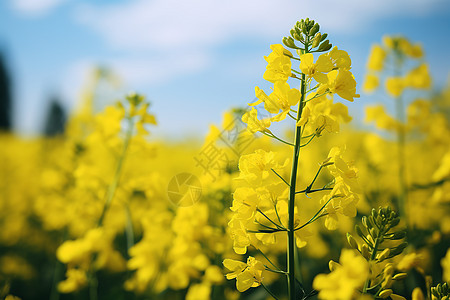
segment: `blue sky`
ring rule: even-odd
[[[361,87],[368,53],[371,45],[380,42],[383,34],[403,34],[413,41],[422,42],[436,87],[442,87],[447,81],[449,70],[450,2],[446,0],[388,0],[368,1],[350,0],[340,1],[330,0],[304,1],[230,0],[226,1],[206,0],[181,1],[169,0],[95,0],[1,0],[0,5],[0,49],[6,57],[13,81],[15,128],[20,133],[28,135],[38,133],[41,127],[50,95],[57,94],[69,110],[75,107],[83,86],[93,66],[100,65],[110,68],[122,79],[122,88],[103,97],[103,102],[112,102],[128,91],[133,90],[143,93],[151,100],[160,125],[154,130],[156,136],[177,138],[189,135],[206,134],[209,123],[220,123],[222,112],[231,107],[243,106],[254,99],[254,86],[269,87],[262,78],[266,64],[263,56],[270,53],[269,44],[279,43],[298,19],[309,17],[319,22],[323,31],[329,33],[331,42],[349,53],[353,61],[353,72]],[[375,97],[363,97],[349,107],[357,125],[362,118],[364,105],[375,102]]]

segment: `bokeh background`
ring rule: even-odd
[[[254,85],[266,87],[262,75],[266,66],[264,56],[270,53],[269,44],[279,43],[298,19],[308,17],[317,20],[324,31],[330,34],[332,43],[349,52],[353,61],[353,70],[360,93],[370,46],[374,43],[380,43],[383,35],[403,34],[412,41],[422,43],[432,76],[434,89],[441,89],[447,81],[450,64],[449,55],[450,2],[445,0],[315,1],[270,1],[262,0],[240,1],[236,0],[224,1],[199,0],[189,1],[163,0],[95,0],[1,0],[0,5],[0,50],[1,60],[11,87],[13,130],[27,136],[40,134],[44,130],[51,103],[57,102],[67,114],[75,108],[83,87],[94,67],[101,67],[113,76],[117,84],[99,90],[97,108],[115,101],[132,89],[148,96],[157,115],[159,124],[152,134],[157,137],[176,139],[188,136],[202,137],[208,130],[208,125],[220,118],[222,112],[232,107],[241,107],[254,100]],[[372,102],[381,101],[380,97],[364,95],[360,101],[350,106],[350,113],[355,119],[354,125],[363,126],[363,107]]]

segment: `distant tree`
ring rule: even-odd
[[[44,128],[44,132],[43,132],[45,136],[53,136],[61,134],[64,132],[66,120],[66,113],[63,107],[57,97],[52,97],[50,103],[49,109],[48,110]]]
[[[11,107],[12,103],[11,94],[10,78],[5,64],[3,55],[0,54],[0,130],[6,131],[10,131],[12,126],[11,117]]]

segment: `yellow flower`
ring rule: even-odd
[[[445,257],[441,259],[441,264],[443,271],[443,281],[450,282],[450,248],[449,248],[446,253]]]
[[[347,70],[351,69],[351,61],[350,57],[346,51],[342,50],[338,50],[337,46],[335,46],[331,51],[324,55],[329,56],[335,68]]]
[[[267,57],[264,58],[268,63],[266,70],[263,76],[264,79],[273,83],[280,81],[287,81],[287,80],[291,74],[291,61],[289,57],[290,55],[292,58],[292,53],[284,48],[281,44],[275,44],[270,46],[272,53]]]
[[[327,83],[327,78],[326,73],[330,72],[333,68],[333,63],[329,56],[325,54],[320,55],[315,64],[313,54],[309,53],[300,56],[301,63],[300,64],[300,70],[310,78],[314,78],[317,82],[322,83]]]
[[[263,263],[250,256],[247,260],[247,264],[242,262],[230,259],[226,259],[223,261],[223,265],[232,272],[226,275],[227,279],[232,279],[236,278],[236,286],[239,292],[243,292],[252,287],[256,287],[260,285],[262,281],[263,277],[263,272],[265,269]]]
[[[408,87],[418,89],[427,89],[431,87],[431,78],[428,70],[428,66],[425,64],[421,64],[416,68],[412,70],[406,75],[405,82],[405,86]]]
[[[413,253],[406,254],[398,263],[396,267],[399,271],[406,272],[412,269],[413,268],[420,266],[420,265],[423,260],[423,259],[422,255],[412,252]]]
[[[397,77],[391,77],[386,80],[386,89],[389,94],[393,97],[398,97],[402,94],[403,90],[405,87],[405,82],[403,78]]]
[[[369,264],[359,253],[354,250],[347,249],[343,249],[340,258],[340,264],[334,263],[332,264],[334,267],[332,272],[328,274],[320,274],[315,277],[313,283],[313,288],[319,291],[319,299],[340,300],[348,300],[353,299],[357,295],[357,291],[364,283],[369,276]]]
[[[214,265],[210,265],[205,271],[204,280],[213,284],[219,284],[223,283],[224,279],[221,269],[218,266]]]
[[[185,298],[187,300],[208,300],[212,298],[210,298],[211,290],[211,284],[210,284],[206,282],[201,282],[203,283],[195,284],[191,285],[189,288]]]
[[[422,291],[419,287],[418,287],[414,288],[414,289],[412,293],[412,300],[425,300],[425,298]]]
[[[307,102],[306,106],[303,110],[301,118],[297,124],[297,126],[306,126],[308,133],[315,133],[319,136],[325,131],[331,133],[337,133],[340,129],[340,123],[348,123],[352,118],[348,114],[348,107],[341,103],[335,103],[331,100],[326,99],[325,95]]]
[[[256,109],[252,108],[250,112],[246,112],[242,117],[242,121],[247,124],[247,128],[250,132],[255,133],[259,131],[262,132],[270,132],[269,128],[271,123],[269,119],[265,119],[259,120],[257,115],[258,113]]]
[[[327,74],[327,80],[328,78],[327,84],[319,88],[318,93],[322,93],[328,88],[331,93],[337,94],[342,98],[347,100],[353,102],[354,98],[358,98],[361,96],[358,94],[356,94],[356,82],[353,75],[350,71],[344,70],[333,70]]]
[[[336,183],[340,182],[340,181],[349,187],[350,190],[355,193],[362,193],[361,189],[357,181],[357,169],[350,164],[344,161],[342,157],[343,149],[337,147],[333,147],[330,151],[328,156],[333,164],[327,166],[327,167],[331,174],[335,177]]]
[[[64,293],[71,293],[80,289],[87,285],[87,278],[86,273],[84,270],[71,268],[72,269],[68,269],[66,273],[67,279],[63,281],[58,284],[58,288],[59,292]]]
[[[256,207],[259,201],[258,196],[254,190],[250,188],[242,187],[236,189],[233,195],[233,202],[231,210],[236,212],[237,218],[242,219],[249,219],[253,217],[256,211]]]
[[[251,236],[247,233],[248,221],[244,221],[235,217],[234,217],[228,222],[228,227],[230,231],[230,235],[233,241],[233,247],[234,251],[238,254],[245,254],[247,251],[247,247],[252,244]],[[250,218],[250,224],[252,221]]]
[[[125,111],[124,111],[123,107],[109,106],[105,108],[104,112],[98,114],[95,118],[98,131],[106,138],[110,138],[116,136],[120,132],[121,128],[121,122],[125,115]]]
[[[365,77],[365,79],[363,87],[364,91],[369,93],[374,91],[379,85],[379,80],[377,76],[373,74],[367,74]]]
[[[382,47],[378,45],[373,45],[375,46],[372,46],[368,61],[367,66],[368,69],[374,71],[381,71],[383,68],[384,61],[386,56],[386,53]]]
[[[239,165],[240,175],[236,178],[239,180],[244,180],[252,186],[257,187],[265,186],[274,182],[278,183],[279,179],[272,170],[279,172],[286,165],[286,161],[283,165],[278,162],[276,153],[271,151],[267,152],[261,149],[257,149],[254,153],[241,156],[239,160]]]
[[[391,130],[396,130],[401,124],[396,120],[387,114],[383,105],[375,105],[373,106],[368,106],[366,109],[366,121],[369,122],[375,121],[376,125],[376,127],[380,129]]]
[[[274,89],[272,93],[268,96],[258,87],[255,88],[255,95],[259,100],[254,103],[248,105],[254,106],[264,102],[264,106],[267,111],[275,115],[269,120],[277,122],[285,119],[287,114],[290,110],[292,106],[296,105],[300,99],[300,91],[293,87],[292,90],[287,82],[278,81],[274,85]]]

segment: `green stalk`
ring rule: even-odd
[[[102,227],[104,219],[113,199],[118,186],[119,185],[120,177],[127,150],[132,136],[133,130],[133,125],[132,116],[127,117],[129,127],[128,127],[125,138],[121,153],[117,164],[114,176],[113,181],[109,187],[106,195],[106,199],[102,212],[96,227]],[[89,277],[89,294],[90,300],[98,300],[98,281],[95,276],[95,272],[93,266],[94,262],[96,258],[96,254],[92,255],[90,270],[88,271]]]
[[[105,204],[101,215],[98,222],[97,226],[100,227],[102,226],[106,213],[108,210],[114,197],[116,191],[119,183],[121,172],[126,155],[127,150],[130,142],[133,130],[133,123],[131,117],[127,117],[129,127],[127,131],[122,149],[117,165],[113,181],[109,187],[107,193]]]
[[[371,255],[370,261],[371,261],[375,260],[378,249],[379,244],[380,240],[378,236],[375,241],[375,243],[372,254]],[[365,282],[363,290],[363,294],[365,294],[370,285],[370,279],[367,279]],[[379,235],[381,235],[380,233]]]
[[[404,101],[401,95],[395,99],[396,117],[399,123],[397,130],[397,144],[398,166],[398,172],[400,188],[400,192],[398,202],[398,210],[401,216],[405,218],[406,224],[408,224],[408,217],[406,212],[408,199],[408,194],[406,178],[405,146],[406,137],[405,132],[406,119],[405,112]],[[395,50],[395,58],[396,64],[395,75],[398,76],[401,74],[402,60],[402,54]]]
[[[287,255],[288,273],[288,290],[289,300],[293,300],[296,299],[295,288],[296,283],[295,274],[295,258],[296,254],[295,243],[295,236],[294,219],[297,173],[300,150],[301,138],[301,126],[296,126],[295,134],[294,149],[291,173],[290,182],[289,198],[288,217],[289,215],[288,224],[288,251]],[[300,120],[304,104],[306,88],[306,78],[305,74],[302,74],[301,87],[301,97],[298,108],[297,122]],[[307,48],[305,53],[309,52]]]

